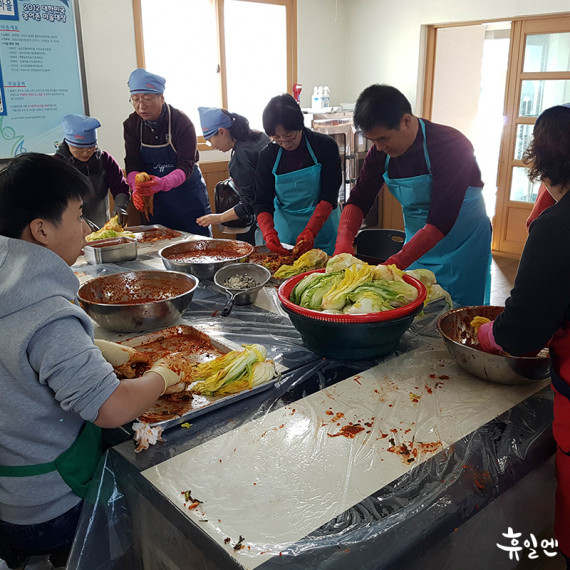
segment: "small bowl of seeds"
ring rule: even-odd
[[[270,271],[263,266],[252,263],[245,263],[241,262],[227,265],[219,269],[214,276],[214,283],[221,289],[232,297],[236,305],[246,305],[254,303],[258,293],[267,283],[271,277]]]

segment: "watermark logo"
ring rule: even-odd
[[[509,540],[509,544],[505,545],[497,543],[498,548],[509,553],[509,559],[519,561],[521,555],[524,551],[529,559],[538,559],[540,556],[539,550],[548,557],[551,558],[557,555],[558,541],[555,539],[544,539],[539,542],[532,532],[527,540],[522,538],[522,533],[514,532],[512,528],[508,527],[507,532],[501,534],[504,538]]]

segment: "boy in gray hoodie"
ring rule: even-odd
[[[75,302],[79,282],[70,267],[80,254],[90,230],[82,218],[82,200],[92,190],[88,179],[65,163],[47,155],[28,153],[14,158],[0,174],[0,386],[3,395],[0,402],[0,555],[11,568],[21,567],[32,554],[49,554],[55,566],[64,564],[72,543],[83,499],[103,450],[100,427],[118,427],[142,414],[167,388],[185,379],[182,365],[174,359],[160,359],[143,377],[119,381],[110,362],[116,357],[113,352],[129,350],[109,342],[102,350],[94,343],[92,321]]]

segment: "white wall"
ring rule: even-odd
[[[397,2],[390,0],[298,0],[298,81],[303,84],[301,106],[309,106],[313,85],[328,84],[331,88],[331,104],[354,101],[362,89],[374,82],[390,83],[400,89],[415,107],[423,73],[423,25],[439,23],[511,18],[516,16],[570,11],[569,0],[500,0],[480,0],[476,3],[465,0],[408,0]],[[124,157],[122,122],[131,111],[127,81],[129,74],[137,66],[131,0],[79,0],[90,114],[98,118],[103,125],[99,130],[99,143],[122,164]],[[203,153],[202,160],[219,160],[221,153]],[[189,72],[192,62],[181,62],[181,72]]]
[[[464,26],[452,28],[444,28],[437,33],[437,58],[435,67],[433,101],[431,117],[434,122],[454,126],[473,141],[472,132],[473,123],[477,115],[481,88],[481,77],[484,41],[485,37],[485,26]]]
[[[502,19],[507,20],[517,16],[570,12],[569,0],[500,0],[480,0],[476,2],[465,0],[408,0],[397,2],[390,0],[345,0],[348,26],[347,33],[347,57],[351,64],[347,69],[347,89],[346,96],[354,100],[363,88],[373,83],[388,83],[400,89],[409,99],[413,108],[419,107],[417,100],[422,88],[424,60],[424,31],[421,26],[434,24]]]
[[[96,117],[102,125],[98,130],[98,142],[101,148],[111,153],[122,167],[124,164],[124,146],[122,132],[122,123],[132,111],[127,83],[130,73],[137,67],[132,6],[132,0],[79,0],[79,13],[81,21],[81,31],[85,65],[86,85],[90,115]]]
[[[311,98],[314,86],[329,85],[331,93],[331,107],[347,101],[345,97],[346,90],[347,42],[347,27],[346,0],[298,0],[297,9],[297,47],[298,61],[297,72],[298,82],[302,84],[301,101],[301,107],[311,107]]]

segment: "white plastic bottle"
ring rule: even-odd
[[[330,90],[328,86],[324,86],[323,89],[322,103],[322,107],[327,108],[325,107],[330,107]]]
[[[321,100],[319,92],[319,87],[315,86],[313,91],[312,100],[312,109],[316,109],[320,108],[321,104]]]

